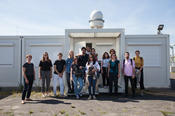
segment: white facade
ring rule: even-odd
[[[22,65],[25,61],[25,54],[32,54],[33,58],[33,62],[35,66],[36,72],[36,76],[37,80],[36,80],[34,85],[39,85],[38,74],[38,68],[39,62],[42,56],[43,52],[47,51],[53,63],[57,58],[57,54],[62,51],[63,55],[63,58],[66,59],[68,55],[69,49],[74,50],[75,54],[79,54],[80,50],[82,46],[86,46],[87,44],[91,44],[93,48],[95,48],[99,56],[99,60],[101,59],[102,55],[105,51],[110,52],[108,51],[112,48],[116,50],[118,58],[121,62],[124,58],[124,52],[128,50],[133,58],[135,50],[140,50],[145,62],[144,69],[144,82],[146,87],[169,87],[169,78],[170,74],[169,67],[169,35],[125,35],[124,29],[65,29],[65,35],[59,36],[60,35],[48,36],[0,36],[0,52],[1,56],[0,63],[0,87],[17,87],[22,81]],[[119,81],[119,85],[120,85],[123,92],[124,86],[124,81],[122,76]]]

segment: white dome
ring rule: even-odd
[[[103,15],[101,11],[96,10],[92,11],[92,13],[90,15],[90,20],[101,19],[103,19]]]
[[[90,21],[89,19],[90,27],[93,28],[103,28],[103,22],[104,24],[103,16],[102,12],[97,10],[96,10],[92,11],[92,13],[90,15]]]

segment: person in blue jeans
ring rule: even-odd
[[[68,93],[73,93],[74,89],[73,81],[70,80],[70,73],[71,67],[74,57],[74,52],[71,50],[69,53],[69,55],[67,59],[66,60],[66,78],[68,86]],[[72,86],[71,87],[71,85],[72,85]]]
[[[79,99],[81,90],[82,90],[83,86],[83,73],[82,69],[81,71],[77,62],[78,61],[78,57],[74,57],[73,63],[72,63],[71,67],[71,71],[70,75],[72,82],[73,80],[74,86],[74,90],[76,98]]]
[[[96,80],[97,75],[97,71],[100,71],[100,67],[98,63],[93,55],[90,55],[88,61],[86,65],[86,72],[88,79],[89,85],[88,89],[89,91],[89,95],[88,99],[93,99],[91,98],[96,99],[95,94],[96,84],[97,78]],[[93,94],[91,93],[91,89],[93,86]]]

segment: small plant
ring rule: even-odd
[[[65,116],[69,116],[69,114],[67,112]]]
[[[71,108],[77,108],[75,106],[71,106]]]
[[[31,109],[29,112],[30,115],[34,113]]]
[[[61,114],[65,114],[65,110],[62,110],[58,112]]]
[[[86,113],[79,110],[80,114],[82,115],[86,115]]]
[[[168,116],[174,114],[175,114],[174,112],[161,111],[160,111],[164,116]]]

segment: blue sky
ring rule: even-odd
[[[90,13],[95,9],[100,10],[103,12],[105,23],[103,28],[125,28],[125,34],[157,34],[157,26],[160,24],[165,24],[164,30],[161,32],[168,34],[170,34],[170,38],[171,44],[175,44],[175,0],[0,0],[0,35],[51,35],[64,35],[64,29],[71,28],[89,28],[89,21],[88,23]]]

